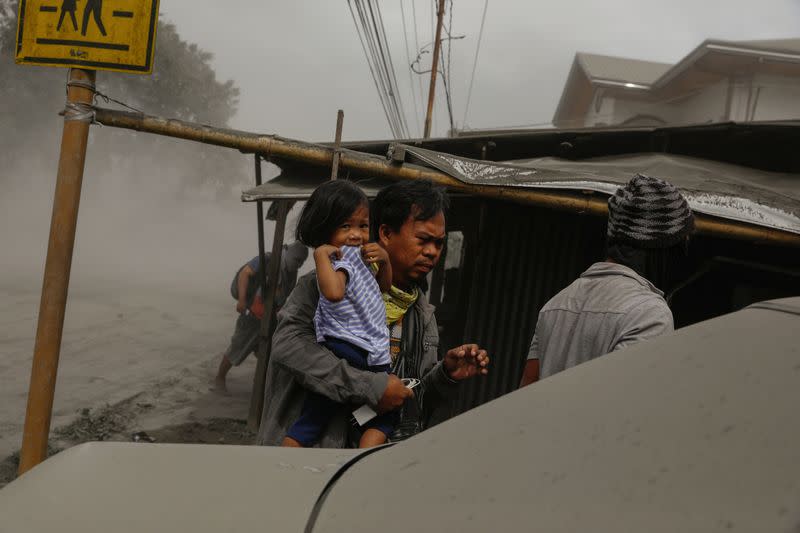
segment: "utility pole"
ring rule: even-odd
[[[433,108],[435,94],[436,80],[439,60],[443,19],[445,8],[445,0],[439,0],[437,14],[437,22],[434,45],[432,63],[428,102],[427,110],[424,129],[424,138],[429,138],[430,134]]]

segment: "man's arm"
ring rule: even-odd
[[[313,273],[302,277],[284,306],[278,314],[278,324],[274,336],[271,363],[290,373],[299,384],[310,391],[316,392],[339,403],[368,404],[375,408],[382,400],[388,384],[389,375],[355,369],[317,343],[314,328],[314,316],[319,296],[316,279]]]
[[[384,263],[380,268],[376,276],[377,281],[380,289],[382,293],[386,293],[390,292],[392,284],[392,274],[391,265],[388,263]]]
[[[526,363],[523,372],[523,374],[519,388],[526,386],[539,380],[540,375],[539,374],[539,343],[537,334],[534,334],[530,347]]]
[[[240,271],[237,279],[238,297],[236,309],[239,314],[244,313],[247,308],[247,291],[250,278],[255,275],[255,271],[247,263]]]
[[[322,245],[315,250],[314,254],[317,276],[317,282],[321,293],[329,302],[339,302],[344,298],[348,276],[345,271],[334,268],[331,256],[341,259],[342,253],[339,248],[329,245]]]
[[[487,375],[489,365],[489,358],[485,350],[474,344],[468,344],[449,350],[439,361],[438,348],[439,338],[435,316],[431,315],[429,322],[424,326],[422,334],[426,349],[424,360],[430,365],[428,371],[422,375],[422,385],[421,389],[424,393],[422,404],[426,420],[439,417],[435,412],[444,408],[450,400],[454,399],[459,389],[459,383],[464,380],[477,375]]]
[[[423,423],[427,427],[450,417],[450,403],[456,396],[460,388],[458,382],[450,378],[445,370],[439,349],[439,339],[437,321],[432,312],[430,318],[424,326],[422,332],[424,349],[421,384],[415,391],[420,394],[421,416]]]

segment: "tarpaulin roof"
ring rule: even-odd
[[[406,145],[406,152],[412,155],[414,161],[430,166],[464,182],[480,185],[601,192],[610,195],[636,173],[643,173],[669,181],[679,188],[686,197],[692,209],[700,213],[800,234],[800,175],[769,172],[724,163],[683,156],[654,153],[595,158],[579,161],[572,161],[552,157],[538,158],[499,163],[463,158]]]
[[[285,172],[265,183],[243,192],[242,201],[273,200],[306,200],[317,186],[330,179],[326,173],[320,172],[313,175],[297,175]],[[374,198],[379,190],[389,184],[390,180],[371,178],[360,180],[354,180],[369,198]]]
[[[532,188],[576,192],[591,191],[610,195],[638,172],[668,180],[680,189],[696,212],[746,223],[800,234],[800,176],[795,174],[768,172],[730,164],[684,156],[656,153],[646,153],[594,158],[577,161],[548,157],[501,162],[482,161],[404,145],[409,162],[432,167],[467,184],[517,188]],[[327,179],[325,173],[299,174],[284,172],[281,176],[258,187],[245,191],[242,196],[245,201],[307,198],[315,187]],[[359,183],[371,196],[389,181],[371,179]]]

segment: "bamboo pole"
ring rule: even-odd
[[[96,120],[103,125],[157,134],[236,149],[242,151],[329,168],[333,163],[334,148],[273,136],[213,127],[176,120],[127,112],[97,108]],[[568,191],[477,185],[463,182],[437,170],[406,163],[399,165],[374,155],[342,150],[339,165],[358,174],[391,179],[427,179],[455,191],[477,196],[560,210],[600,216],[607,216],[607,199],[590,193],[584,194]],[[698,213],[696,217],[697,233],[727,238],[784,246],[800,247],[800,234],[723,219]]]
[[[49,239],[43,282],[20,459],[19,474],[23,474],[45,459],[47,455],[47,449],[65,313],[74,244],[91,115],[81,116],[92,103],[94,95],[95,71],[70,69],[67,99]]]

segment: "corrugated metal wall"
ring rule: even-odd
[[[478,260],[471,287],[461,289],[469,292],[469,303],[464,332],[464,340],[478,343],[489,351],[492,361],[490,376],[466,382],[452,411],[455,415],[516,389],[534,331],[539,309],[555,294],[570,283],[593,262],[600,259],[604,248],[605,219],[491,201],[487,206],[478,246]]]

